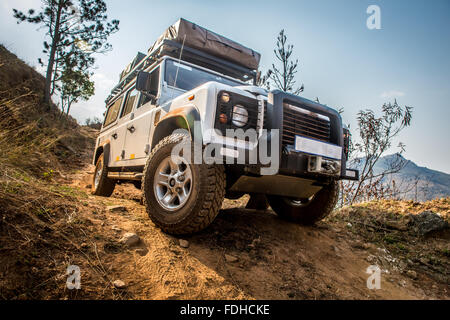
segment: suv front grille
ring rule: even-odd
[[[319,140],[326,142],[330,142],[330,119],[327,117],[313,113],[304,109],[284,103],[283,106],[283,127],[282,146],[295,145],[295,136],[298,135]]]

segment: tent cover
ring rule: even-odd
[[[180,43],[184,41],[184,45],[207,53],[249,69],[254,70],[258,69],[261,56],[258,52],[244,46],[224,37],[199,26],[193,23],[181,18],[164,32],[149,50],[149,53],[152,52],[167,40],[171,40]]]

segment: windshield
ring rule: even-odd
[[[175,77],[177,77],[176,83],[176,87],[184,90],[189,91],[207,82],[212,81],[220,82],[221,83],[232,86],[239,86],[244,84],[239,82],[230,80],[226,78],[220,76],[203,70],[170,60],[166,60],[165,75],[165,80],[169,86],[174,86]],[[178,77],[177,74],[177,68],[178,70]]]

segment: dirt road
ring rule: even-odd
[[[126,288],[121,290],[120,298],[147,299],[436,299],[449,298],[446,284],[436,282],[424,273],[413,279],[402,271],[396,271],[395,263],[382,265],[381,290],[368,290],[366,269],[374,263],[371,258],[375,257],[380,261],[389,261],[389,252],[372,244],[361,243],[353,234],[340,225],[326,220],[315,227],[303,227],[280,220],[272,211],[260,212],[242,209],[246,199],[234,201],[226,200],[218,217],[211,227],[197,235],[185,238],[190,243],[187,248],[180,247],[180,239],[163,233],[150,221],[140,201],[140,192],[131,185],[119,185],[111,198],[88,196],[85,202],[86,210],[80,213],[94,235],[95,243],[84,243],[85,250],[96,250],[103,268],[111,281],[119,279],[125,282]],[[93,168],[89,167],[70,177],[70,186],[88,192]],[[142,239],[138,245],[130,248],[119,244],[119,239],[127,232],[135,233]],[[83,298],[83,292],[79,292],[76,297]]]

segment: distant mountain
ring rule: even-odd
[[[400,192],[400,198],[412,200],[425,201],[450,196],[450,175],[439,171],[429,169],[425,167],[420,167],[410,160],[405,159],[400,155],[394,154],[383,157],[379,160],[374,169],[376,173],[386,169],[397,157],[401,157],[406,163],[403,169],[399,172],[386,177],[386,183],[392,184],[392,181],[395,181],[395,186]]]

